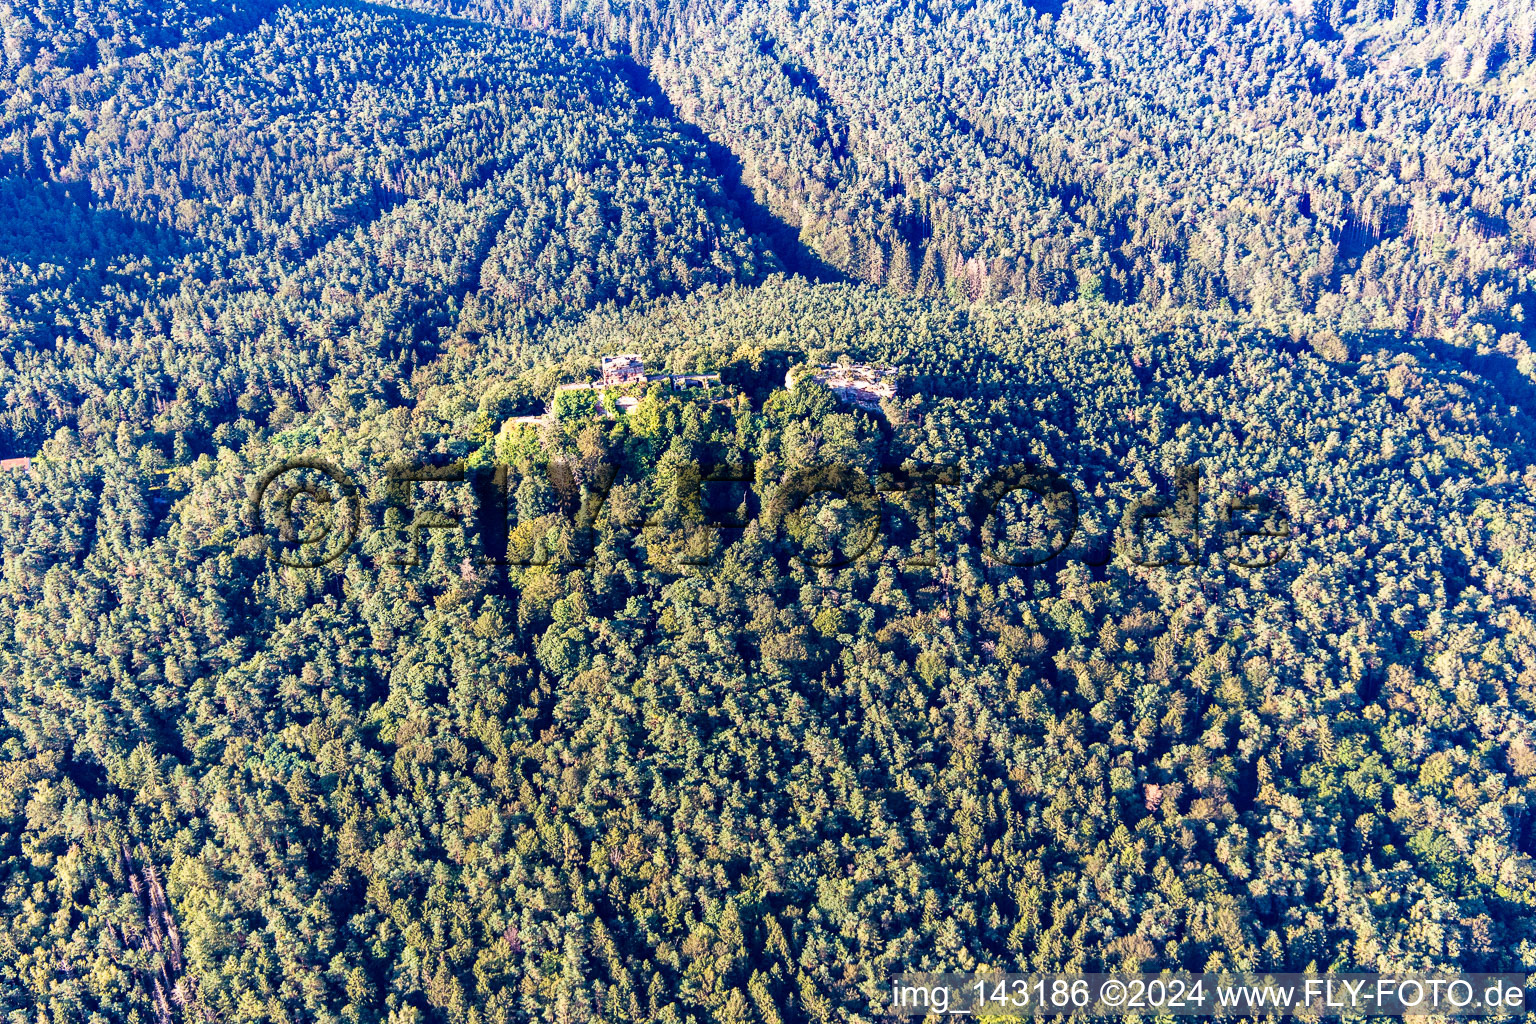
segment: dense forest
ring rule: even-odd
[[[666,1022],[792,1024],[881,1018],[888,978],[904,970],[1536,970],[1536,327],[1531,7],[1517,2],[1260,4],[844,0],[720,4],[462,2],[13,0],[0,8],[0,457],[30,459],[0,479],[0,1012],[35,1021]],[[900,394],[863,410],[791,368],[851,361],[894,367]],[[653,372],[720,374],[710,388],[628,383],[623,414],[586,385],[616,352],[639,352]]]
[[[954,293],[969,299],[1015,296],[1060,301],[1089,289],[1125,301],[1318,310],[1366,327],[1393,328],[1489,345],[1526,315],[1536,263],[1529,144],[1534,119],[1524,98],[1536,61],[1530,4],[1231,3],[868,2],[700,4],[549,4],[539,0],[409,0],[415,5],[582,35],[647,66],[677,112],[735,155],[743,179],[797,234],[815,263],[903,292]]]

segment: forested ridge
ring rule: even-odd
[[[399,383],[453,331],[478,332],[484,316],[535,317],[717,281],[756,279],[774,261],[748,237],[710,170],[699,141],[668,122],[612,68],[596,59],[564,63],[557,43],[526,34],[451,25],[366,7],[279,9],[252,34],[150,54],[66,77],[21,71],[6,116],[7,295],[7,448],[32,449],[62,424],[126,422],[186,435],[189,444],[228,443],[244,412],[304,408],[309,391],[342,375],[364,399],[394,400]]]
[[[1262,309],[1326,311],[1359,323],[1489,344],[1523,316],[1531,294],[1530,79],[1533,12],[1526,4],[1322,4],[897,3],[554,5],[506,0],[413,0],[421,6],[584,34],[647,65],[681,116],[738,154],[749,182],[819,257],[849,275],[904,290],[1063,300],[1088,287],[1132,302],[1230,302]]]
[[[1531,12],[1523,5],[881,4],[598,5],[293,3],[30,3],[0,6],[0,455],[32,459],[0,477],[0,1006],[18,1020],[819,1022],[883,1017],[889,977],[904,970],[1536,970],[1536,618],[1529,74]],[[276,557],[325,545],[280,531],[263,479],[312,487],[305,526],[342,532],[356,486],[356,540],[314,569]],[[850,360],[896,368],[900,396],[861,411],[790,368]],[[627,413],[580,389],[614,352],[639,352],[653,372],[721,374],[717,387],[627,384]],[[870,490],[786,505],[786,483],[831,466]],[[1077,508],[985,489],[1021,470],[1071,489]],[[745,477],[699,493],[697,472],[719,465]]]

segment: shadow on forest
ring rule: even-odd
[[[134,263],[160,263],[188,248],[189,236],[172,229],[137,221],[117,211],[92,206],[88,183],[65,184],[13,175],[0,178],[0,311],[4,316],[4,332],[0,336],[0,357],[14,368],[17,356],[29,351],[54,349],[60,332],[72,331],[59,325],[59,302],[76,311],[104,302],[109,289],[122,289],[127,281],[120,269]],[[46,410],[24,420],[13,417],[0,429],[0,454],[30,453],[62,423]]]
[[[1472,373],[1513,408],[1516,428],[1522,432],[1527,443],[1536,443],[1536,422],[1531,419],[1532,410],[1536,410],[1536,382],[1520,371],[1516,358],[1499,352],[1478,352],[1475,348],[1457,346],[1435,338],[1414,336],[1395,331],[1370,331],[1360,337],[1360,351],[1385,350],[1394,354],[1410,354],[1421,360],[1422,364],[1431,369],[1449,366]]]
[[[88,14],[75,10],[57,24],[47,17],[39,20],[24,11],[12,13],[19,16],[19,63],[64,69],[71,73],[79,73],[152,50],[173,50],[186,44],[203,45],[227,36],[252,31],[281,6],[285,0],[187,0],[179,5],[143,4],[114,11],[103,9]]]
[[[85,264],[95,260],[97,265],[170,255],[184,250],[189,237],[176,230],[137,221],[117,211],[93,206],[89,184],[42,181],[19,176],[0,177],[0,258],[34,270],[47,263],[75,273],[84,272]],[[24,294],[28,284],[14,268],[5,284],[8,295]]]
[[[782,220],[761,204],[743,180],[743,165],[734,152],[711,139],[700,129],[682,118],[646,68],[627,56],[607,57],[607,62],[625,79],[636,94],[650,101],[658,112],[670,121],[679,133],[704,149],[727,197],[734,203],[747,230],[765,240],[771,250],[787,270],[818,283],[834,283],[846,280],[846,275],[819,257],[801,241],[798,228]]]
[[[1523,443],[1536,445],[1536,420],[1532,420],[1531,411],[1536,409],[1536,382],[1520,371],[1517,360],[1511,356],[1496,352],[1479,353],[1475,348],[1457,346],[1436,338],[1412,335],[1402,331],[1376,329],[1367,331],[1355,337],[1352,346],[1355,350],[1350,361],[1343,365],[1353,372],[1361,355],[1385,353],[1389,357],[1411,355],[1426,370],[1464,371],[1475,375],[1481,385],[1498,395],[1514,411],[1506,410]],[[1276,334],[1270,338],[1277,349],[1299,355],[1316,355],[1307,343]]]
[[[763,240],[786,270],[818,283],[835,283],[847,280],[847,276],[818,256],[800,241],[799,228],[782,220],[761,203],[744,182],[742,161],[728,148],[712,140],[701,129],[682,118],[647,68],[629,56],[589,50],[573,59],[586,59],[608,67],[640,97],[649,101],[657,113],[669,121],[678,134],[703,148],[727,198],[734,204],[746,230]],[[428,13],[389,2],[353,0],[353,6],[427,24],[479,24],[536,37],[562,37],[557,33],[506,23],[483,22],[467,17]]]

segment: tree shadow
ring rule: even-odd
[[[1364,333],[1357,342],[1360,351],[1386,351],[1394,355],[1409,354],[1420,360],[1425,367],[1431,369],[1450,367],[1470,373],[1514,410],[1511,425],[1526,444],[1536,443],[1536,420],[1532,420],[1532,411],[1536,409],[1536,382],[1520,370],[1516,357],[1499,352],[1479,352],[1476,348],[1458,346],[1436,338],[1410,335],[1397,331],[1375,330]]]
[[[105,9],[93,13],[89,5],[39,4],[19,13],[18,45],[10,63],[16,66],[31,65],[43,71],[57,69],[77,73],[154,49],[172,50],[186,43],[205,44],[229,35],[251,31],[282,5],[283,0],[188,0],[182,3],[126,5],[108,15]],[[0,67],[7,62],[0,54]]]
[[[14,372],[36,379],[36,369],[21,371],[19,367],[40,352],[53,353],[61,340],[83,340],[77,318],[88,309],[107,313],[100,329],[111,333],[120,316],[130,316],[143,306],[148,279],[156,270],[167,271],[174,256],[189,250],[190,237],[171,228],[139,222],[117,211],[93,206],[87,183],[64,184],[18,176],[0,177],[0,359]],[[0,427],[0,452],[17,455],[32,452],[67,419],[61,409],[47,404],[15,410]]]
[[[743,181],[743,166],[739,158],[727,147],[712,140],[704,131],[680,116],[649,70],[626,53],[590,50],[571,56],[576,60],[589,60],[610,70],[644,100],[682,136],[698,145],[705,153],[725,195],[747,231],[760,240],[786,270],[818,283],[847,282],[848,276],[821,258],[801,241],[798,228],[773,214]],[[464,15],[431,13],[376,0],[352,0],[356,7],[382,12],[420,23],[452,25],[482,25],[538,38],[563,38],[570,42],[571,37],[560,32],[539,29],[515,20],[483,21]],[[799,87],[820,89],[813,77],[796,83]]]
[[[0,259],[35,269],[45,264],[80,270],[93,261],[97,264],[170,256],[188,250],[188,236],[177,230],[135,220],[115,210],[94,206],[89,184],[42,181],[20,176],[0,177]],[[14,295],[19,284],[14,277],[7,284],[7,292]]]
[[[704,150],[727,198],[731,201],[747,230],[762,239],[786,270],[818,283],[846,282],[846,275],[822,259],[801,241],[799,229],[778,217],[762,204],[743,179],[743,165],[734,152],[708,137],[701,129],[682,118],[646,68],[627,55],[603,58],[627,83],[637,95],[649,101],[657,112],[671,122],[678,132]]]

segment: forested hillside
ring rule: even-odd
[[[32,460],[0,475],[0,1013],[34,1021],[670,1022],[765,1024],[877,1020],[891,975],[906,970],[1536,970],[1536,443],[1529,5],[918,4],[526,5],[515,3],[12,3],[0,8],[0,455]],[[900,396],[860,410],[790,368],[846,360],[894,368]],[[639,352],[653,372],[720,374],[717,387],[627,384],[628,412],[583,385],[616,352]]]
[[[47,449],[64,466],[8,484],[10,510],[52,501],[56,535],[7,531],[11,780],[35,795],[13,805],[14,868],[38,879],[8,892],[13,979],[48,976],[46,963],[66,957],[73,975],[47,979],[57,1006],[120,1012],[141,994],[129,965],[148,961],[121,850],[159,868],[181,938],[169,977],[220,1017],[375,1016],[412,1006],[434,1019],[539,1017],[810,1020],[874,1014],[883,976],[904,966],[1059,968],[1504,966],[1531,955],[1533,690],[1528,422],[1476,379],[1426,354],[1372,353],[1343,366],[1229,319],[1079,308],[969,315],[853,290],[780,286],[599,319],[556,341],[579,351],[619,329],[675,361],[745,362],[786,337],[828,337],[832,348],[905,360],[924,397],[888,420],[843,411],[814,387],[731,408],[653,391],[625,421],[503,428],[484,411],[496,376],[422,373],[412,411],[357,413],[338,394],[308,422],[170,472],[174,504],[157,512],[142,460],[99,447],[100,471],[78,470],[64,441]],[[670,479],[692,459],[754,460],[759,510],[786,467],[914,461],[952,465],[966,484],[1030,455],[1060,469],[1082,498],[1081,538],[1045,569],[1017,570],[985,560],[966,486],[940,488],[931,532],[914,503],[892,494],[884,538],[843,569],[807,569],[803,529],[762,514],[704,567]],[[241,522],[251,478],[286,454],[316,449],[357,478],[373,525],[352,557],[315,571],[273,565]],[[466,529],[410,536],[383,476],[392,458],[519,466],[510,550],[551,565],[499,570],[478,561],[485,524],[468,486],[421,484],[416,507],[462,514]],[[1136,567],[1111,537],[1137,497],[1172,491],[1176,466],[1198,461],[1205,473],[1197,567]],[[1282,495],[1294,520],[1289,556],[1261,570],[1215,511],[1250,487]],[[586,543],[573,536],[546,465],[562,455],[590,485],[602,464],[622,469]],[[815,519],[837,533],[851,512],[830,504]]]
[[[558,43],[526,34],[443,23],[369,8],[281,8],[252,33],[138,57],[73,75],[21,73],[5,115],[0,191],[8,285],[0,318],[6,329],[4,449],[28,451],[65,424],[93,434],[125,424],[180,435],[192,449],[239,439],[245,415],[306,408],[312,390],[343,378],[360,401],[396,401],[401,382],[455,330],[483,330],[478,310],[504,300],[503,316],[536,318],[718,281],[754,280],[776,261],[748,236],[710,169],[699,139],[659,113],[614,66],[594,58],[565,60]]]
[[[1457,5],[1128,3],[1069,0],[1063,4],[844,2],[559,6],[521,0],[410,0],[417,6],[592,36],[648,66],[677,111],[739,156],[747,184],[836,270],[904,292],[1065,299],[1085,290],[1137,302],[1232,303],[1261,309],[1326,311],[1366,326],[1393,327],[1488,347],[1526,317],[1536,270],[1529,140],[1533,15],[1529,3]]]

